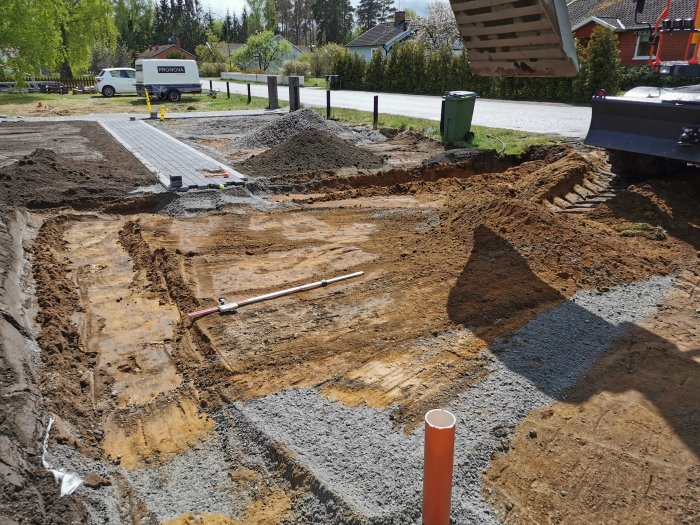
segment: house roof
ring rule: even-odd
[[[141,58],[152,58],[167,50],[178,51],[194,57],[195,55],[181,48],[174,44],[168,44],[164,45],[153,46],[138,56]]]
[[[379,47],[395,39],[400,35],[407,32],[407,28],[406,24],[402,23],[396,25],[392,22],[381,23],[375,26],[361,35],[356,39],[347,44],[346,47]]]
[[[607,27],[616,31],[647,29],[650,23],[653,27],[659,15],[666,8],[667,0],[646,0],[644,12],[636,16],[639,22],[635,22],[635,11],[636,5],[633,0],[573,0],[567,4],[572,29],[576,30],[592,22]],[[694,0],[676,0],[671,3],[669,18],[694,18]]]

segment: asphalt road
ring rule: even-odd
[[[497,128],[520,130],[531,132],[557,134],[572,137],[582,138],[586,135],[591,117],[591,108],[555,103],[509,101],[487,99],[477,99],[472,124]],[[441,108],[441,97],[367,92],[363,91],[332,91],[331,98],[333,107],[373,111],[373,98],[375,94],[379,95],[379,112],[384,113],[439,120]],[[326,90],[319,88],[300,88],[301,104],[326,107]],[[252,96],[267,98],[267,85],[251,84]],[[231,93],[246,94],[247,85],[230,82]],[[218,96],[226,95],[226,83],[221,81],[213,81],[213,87],[222,93]],[[289,100],[289,91],[287,86],[279,86],[279,100]],[[203,86],[208,89],[208,81],[203,81]]]

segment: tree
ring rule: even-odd
[[[394,12],[394,0],[360,0],[359,4],[356,11],[358,24],[365,32],[381,22],[385,22],[388,18],[390,13]]]
[[[245,42],[251,33],[249,23],[249,17],[246,5],[244,5],[241,17],[240,29],[238,34],[237,41],[240,42]]]
[[[118,33],[118,45],[127,49],[133,59],[139,54],[155,43],[154,38],[154,8],[152,3],[148,0],[116,0],[114,4],[115,15],[114,16],[115,25]]]
[[[75,71],[87,70],[91,62],[92,50],[96,43],[100,42],[110,47],[114,47],[116,38],[116,30],[114,24],[113,6],[110,0],[62,0],[63,14],[59,23],[61,39],[60,51],[63,59],[60,69],[61,76],[71,78]]]
[[[277,37],[270,31],[262,31],[249,37],[245,45],[234,54],[234,60],[239,67],[243,68],[247,67],[252,63],[256,64],[260,70],[265,71],[274,63],[292,51],[292,47],[290,43],[281,37]]]
[[[175,42],[176,37],[180,39],[182,48],[191,52],[200,44],[205,42],[205,35],[204,14],[200,0],[160,0],[155,10],[155,34],[154,38],[158,43]]]
[[[366,69],[365,76],[365,81],[364,83],[366,88],[373,91],[380,91],[383,89],[384,81],[384,75],[385,59],[382,50],[376,49],[373,53],[372,57]]]
[[[4,72],[21,83],[25,74],[38,74],[40,66],[51,67],[57,65],[61,57],[60,51],[61,37],[59,22],[63,15],[64,6],[62,0],[11,0],[0,2],[0,72]]]
[[[206,33],[206,43],[198,45],[195,50],[198,61],[205,63],[221,63],[226,62],[226,56],[221,50],[221,42],[217,35],[209,29]]]
[[[349,0],[316,0],[312,7],[313,18],[317,23],[318,27],[317,34],[317,43],[324,44],[331,42],[340,43],[347,43],[351,34],[353,19],[353,9]]]
[[[277,33],[279,29],[279,14],[277,10],[275,0],[266,0],[265,5],[264,15],[265,19],[265,29],[274,33]]]
[[[248,5],[250,9],[248,16],[248,26],[249,36],[265,29],[265,10],[266,0],[248,0]]]
[[[460,40],[460,35],[453,11],[447,3],[438,0],[434,0],[427,8],[427,14],[425,18],[417,20],[413,23],[413,27],[417,29],[416,39],[424,44],[427,49],[436,50],[444,46],[452,47],[456,41]]]
[[[614,94],[618,91],[621,71],[621,63],[619,49],[617,44],[618,38],[615,32],[601,26],[596,26],[583,53],[585,65],[583,73],[585,72],[588,98],[600,89],[604,89],[608,92]]]

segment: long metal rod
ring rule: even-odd
[[[304,291],[326,286],[335,283],[364,275],[364,271],[357,272],[337,277],[314,282],[258,296],[253,297],[236,302],[222,304],[218,306],[193,312],[186,314],[191,318],[195,318],[217,312],[223,313],[232,311],[242,306],[248,305],[285,296]]]

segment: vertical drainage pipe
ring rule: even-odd
[[[450,519],[453,468],[456,417],[451,412],[440,409],[434,409],[425,414],[424,469],[422,516],[422,525],[449,525]]]

